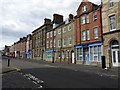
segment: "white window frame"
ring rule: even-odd
[[[76,57],[77,61],[83,61],[83,48],[77,48],[76,51],[76,56],[77,58]],[[80,54],[80,52],[82,49],[82,54]],[[80,59],[82,56],[82,60]],[[81,49],[81,50],[80,51],[80,49]],[[77,51],[78,51],[78,52],[77,53]],[[78,57],[79,57],[79,58],[78,59]]]
[[[86,12],[87,10],[87,6],[85,4],[82,8],[82,12]]]
[[[50,33],[50,37],[52,37],[52,30]]]
[[[47,34],[47,38],[49,38],[49,31]]]
[[[82,38],[81,36],[82,41],[86,41],[86,30],[83,30],[82,33]],[[84,32],[84,33],[83,34],[83,32]]]
[[[90,40],[90,30],[88,28],[86,31],[86,40]],[[88,32],[89,32],[89,33],[88,34]]]
[[[81,19],[81,23],[82,25],[85,24],[86,20],[85,21],[85,16],[82,16]]]
[[[94,61],[98,61],[98,46],[94,46],[94,52],[93,59]],[[95,54],[95,47],[97,47],[97,54]],[[97,57],[97,60],[95,60],[95,57]]]
[[[93,28],[94,34],[94,39],[95,39],[99,38],[98,29],[98,27],[94,27],[96,28]],[[96,31],[97,29],[97,38],[96,36],[96,32],[95,34]]]
[[[93,13],[93,21],[97,20],[97,12],[95,10]]]
[[[86,23],[89,23],[89,15],[87,15],[86,18]]]
[[[112,15],[111,16],[110,14],[109,19],[110,31],[115,31],[116,29],[116,15],[114,14]],[[115,23],[115,28],[113,29],[111,29],[111,22],[110,17],[111,17],[114,16],[115,18],[114,25]]]

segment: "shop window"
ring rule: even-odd
[[[80,61],[78,60],[82,61],[83,59],[83,49],[81,48],[77,48],[77,60]]]

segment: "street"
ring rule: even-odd
[[[16,68],[16,70],[8,73],[3,73],[2,76],[2,87],[5,88],[118,88],[118,77],[114,75],[111,75],[111,77],[103,74],[99,74],[95,73],[95,70],[86,70],[88,69],[82,71],[81,67],[77,69],[75,68],[79,66],[77,65],[67,65],[55,63],[46,62],[38,61],[32,61],[26,60],[12,59],[10,63],[10,67],[15,68]],[[2,62],[3,66],[6,65],[7,65],[7,59],[3,59]],[[96,71],[97,73],[97,70]]]

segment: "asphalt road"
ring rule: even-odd
[[[118,88],[118,79],[114,79],[107,76],[100,75],[93,73],[80,71],[72,69],[62,68],[58,65],[55,66],[48,63],[41,64],[39,63],[30,62],[21,60],[11,60],[11,66],[17,68],[21,69],[21,71],[19,72],[14,72],[8,73],[4,75],[3,76],[2,81],[3,79],[2,85],[3,83],[3,87],[8,87],[8,86],[12,88],[22,88],[41,88],[38,86],[42,85],[44,89],[45,88]],[[39,84],[32,81],[34,80],[24,76],[26,75],[31,75],[31,77],[35,77],[39,80],[45,81],[44,82],[43,84]],[[5,60],[4,59],[3,64],[6,64],[7,61]],[[7,82],[11,82],[12,83],[7,83]]]

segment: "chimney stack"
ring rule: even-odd
[[[51,19],[45,18],[44,20],[44,24],[51,24]]]
[[[53,23],[55,24],[59,24],[63,22],[63,16],[58,14],[53,14]]]
[[[73,20],[73,15],[71,14],[69,14],[69,20]]]

